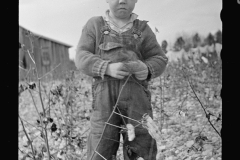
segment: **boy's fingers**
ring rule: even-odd
[[[140,80],[145,80],[146,79],[148,74],[148,70],[142,70],[144,71],[135,72],[135,77]]]
[[[123,79],[125,76],[117,74],[115,77],[115,78],[119,79]]]
[[[118,75],[123,76],[128,76],[129,74],[129,72],[122,71],[118,71]]]
[[[139,75],[143,75],[148,74],[148,70],[141,70],[143,71],[136,72],[133,74]]]
[[[128,71],[127,67],[122,63],[121,67],[120,68],[121,71]]]
[[[123,76],[117,75],[119,76],[114,77],[118,79],[123,79],[125,77]]]

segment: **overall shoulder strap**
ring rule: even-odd
[[[102,16],[100,17],[101,19],[101,33],[103,34],[105,31],[109,31],[110,33],[110,29],[108,25]]]
[[[141,35],[143,31],[147,25],[147,22],[149,21],[142,21],[138,19],[137,18],[134,22],[133,27],[133,34],[137,34],[138,36],[142,36]]]

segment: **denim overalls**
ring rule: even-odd
[[[120,91],[127,77],[121,80],[105,75],[103,80],[102,78],[95,78],[92,90],[93,96],[93,111],[90,119],[91,127],[91,131],[88,138],[88,148],[87,159],[98,160],[104,159],[100,155],[109,160],[114,155],[116,155],[119,145],[121,129],[112,125],[119,126],[130,123],[134,126],[138,125],[135,129],[135,139],[132,141],[128,141],[127,133],[123,132],[122,134],[124,142],[123,148],[124,160],[133,160],[141,157],[145,160],[155,160],[156,158],[157,150],[156,141],[149,135],[148,130],[144,128],[136,122],[122,117],[117,114],[113,114],[109,122],[111,125],[107,125],[101,140],[100,140],[105,124],[112,112],[113,108],[116,103]],[[102,35],[101,37],[100,44],[95,45],[100,48],[100,53],[96,53],[103,59],[113,62],[123,62],[140,59],[144,62],[141,53],[141,45],[139,45],[142,40],[141,35],[141,27],[147,23],[139,23],[138,19],[134,21],[133,27],[129,30],[120,34],[111,29],[103,19],[103,24],[101,30]],[[115,110],[119,113],[136,120],[141,120],[142,116],[146,113],[152,117],[151,98],[150,92],[147,88],[147,81],[139,81],[132,75],[124,87],[121,94],[117,105],[119,110]],[[98,148],[96,147],[99,142]],[[99,153],[98,155],[95,151]]]

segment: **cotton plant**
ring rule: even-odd
[[[142,120],[141,124],[142,124],[143,127],[147,129],[149,133],[152,137],[153,138],[156,140],[158,140],[160,137],[160,130],[159,132],[158,127],[151,117],[147,114],[144,114]],[[135,127],[131,124],[126,124],[126,126],[128,138],[129,141],[133,141],[135,137]]]

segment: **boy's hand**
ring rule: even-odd
[[[139,80],[143,80],[147,79],[148,75],[148,68],[146,64],[139,60],[138,61],[138,66],[140,70],[136,71],[135,73],[134,71],[135,77]]]
[[[148,75],[148,69],[147,65],[140,60],[136,60],[138,61],[130,61],[126,63],[125,64],[127,68],[128,68],[131,73],[133,73],[138,80],[143,80],[147,79]]]
[[[129,73],[124,66],[124,64],[120,62],[116,63],[112,63],[108,64],[106,71],[106,74],[112,77],[119,79],[123,79],[124,77],[129,75]]]

